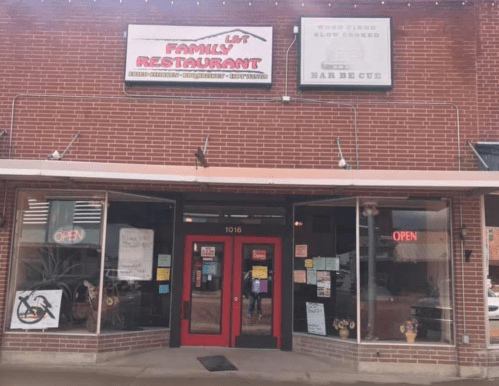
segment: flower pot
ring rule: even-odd
[[[339,330],[339,334],[340,338],[344,340],[348,339],[349,335],[349,329],[347,328],[340,328]]]
[[[406,340],[407,338],[407,343],[415,343],[415,339],[417,335],[417,333],[411,330],[409,330],[405,332]]]

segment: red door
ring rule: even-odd
[[[279,238],[268,237],[196,236],[186,236],[184,264],[181,330],[181,345],[248,347],[281,347],[281,242]]]

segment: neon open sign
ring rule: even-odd
[[[418,233],[414,231],[394,231],[392,234],[392,240],[396,242],[406,242],[417,241],[418,239]]]
[[[85,231],[83,228],[75,226],[76,227],[69,226],[60,228],[54,233],[53,238],[56,243],[65,245],[74,244],[82,242],[85,238]]]

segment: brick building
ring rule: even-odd
[[[496,25],[499,9],[493,1],[274,1],[108,0],[4,1],[0,7],[0,32],[4,43],[0,48],[0,199],[3,203],[0,234],[0,353],[4,362],[92,362],[151,348],[193,345],[270,348],[297,351],[332,358],[363,371],[435,372],[465,376],[493,376],[499,373],[495,297],[486,295],[499,281],[495,268],[497,171],[484,171],[476,146],[494,150],[499,139],[495,131],[499,29]]]

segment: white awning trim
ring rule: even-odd
[[[499,188],[499,172],[485,171],[429,171],[407,170],[364,170],[318,169],[250,168],[230,168],[220,167],[198,168],[187,166],[103,163],[35,160],[0,160],[0,178],[40,180],[58,178],[67,178],[86,181],[109,181],[165,183],[171,182],[238,185],[259,185],[335,187],[335,186],[352,187],[447,188],[466,190],[481,188]]]

